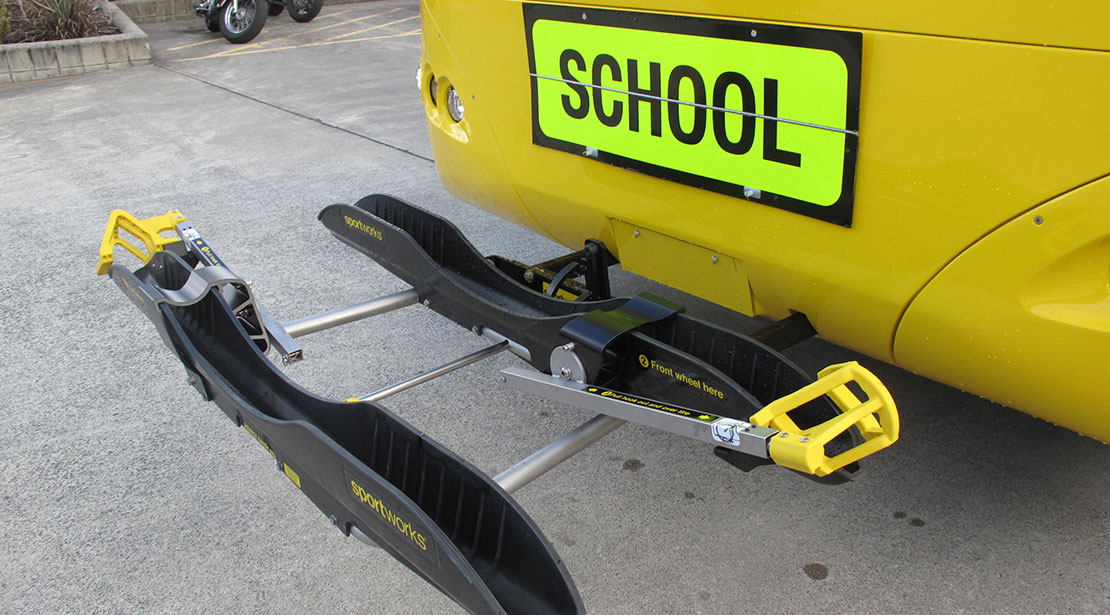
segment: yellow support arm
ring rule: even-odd
[[[893,444],[899,436],[899,419],[895,403],[885,386],[869,371],[854,361],[830,366],[821,371],[817,381],[769,404],[749,419],[753,424],[776,429],[781,432],[769,442],[769,453],[776,464],[806,473],[823,476]],[[816,426],[802,429],[788,416],[788,412],[826,394],[840,409],[842,414]],[[833,457],[826,456],[825,445],[855,425],[864,441],[856,446]],[[868,397],[862,403],[846,385],[854,381]]]
[[[140,220],[124,210],[112,210],[100,248],[97,275],[104,275],[113,263],[114,257],[114,248],[119,245],[145,263],[149,262],[154,253],[162,250],[164,246],[180,240],[175,236],[171,237],[163,236],[162,232],[173,231],[178,223],[187,221],[181,212],[175,209],[163,215]],[[136,246],[129,238],[120,235],[121,229],[142,243],[145,251]]]

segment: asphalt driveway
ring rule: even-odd
[[[94,276],[96,253],[110,210],[120,208],[145,217],[178,207],[283,321],[401,290],[404,284],[336,240],[315,219],[321,207],[378,192],[394,194],[453,220],[481,250],[533,262],[559,255],[563,248],[453,199],[439,184],[416,90],[420,14],[415,0],[330,5],[310,24],[275,16],[252,45],[231,46],[197,20],[147,26],[155,65],[0,89],[0,335],[4,352],[0,389],[0,613],[451,613],[458,607],[382,552],[346,538],[278,471],[267,453],[185,383],[185,373],[142,316],[108,279]],[[810,372],[835,362],[858,359],[885,380],[901,407],[903,440],[875,457],[855,483],[825,487],[775,467],[743,473],[714,458],[708,446],[647,429],[627,426],[515,494],[566,562],[591,613],[1108,613],[1110,605],[1110,447],[816,339],[787,353]],[[504,390],[496,370],[520,362],[505,354],[385,401],[385,405],[483,470],[495,474],[587,419],[588,413]],[[423,308],[415,307],[302,339],[308,358],[286,372],[311,390],[338,399],[367,392],[478,349],[484,342]],[[614,272],[616,294],[650,290],[687,305],[692,314],[748,330],[760,324],[629,274]]]

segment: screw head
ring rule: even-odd
[[[711,257],[711,262],[715,265],[718,261],[719,260],[717,256],[715,255]]]
[[[423,301],[423,305],[426,307],[430,307],[430,301],[426,299]]]
[[[1041,216],[1036,216],[1034,219],[1034,224],[1037,225],[1042,225],[1044,221],[1043,217]]]
[[[571,375],[571,370],[567,367],[562,367],[560,371],[560,376],[564,379],[569,379]]]
[[[637,228],[636,230],[634,230],[633,235],[634,237],[638,237],[640,236],[640,232]]]
[[[800,442],[805,443],[809,441],[809,438],[807,437],[801,437],[800,440]]]
[[[785,432],[781,432],[779,435],[780,438],[785,438],[789,436],[789,433]]]

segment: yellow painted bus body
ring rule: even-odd
[[[836,223],[682,182],[536,144],[527,12],[538,5],[505,0],[424,0],[422,8],[423,50],[420,84],[438,170],[446,187],[460,198],[577,249],[587,237],[604,240],[624,268],[747,314],[776,318],[803,311],[823,338],[1101,440],[1110,442],[1110,388],[1103,379],[1110,367],[1110,40],[1110,4],[1076,0],[1009,3],[1004,11],[984,0],[945,0],[919,5],[900,3],[727,1],[675,2],[641,0],[557,5],[562,14],[629,20],[629,27],[669,19],[737,23],[755,34],[776,27],[859,33],[858,125],[849,223]],[[465,108],[461,122],[452,119],[446,103],[452,87]],[[555,82],[567,97],[574,102],[572,84]],[[667,46],[644,54],[668,54]]]

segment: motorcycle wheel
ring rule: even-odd
[[[318,15],[322,8],[323,0],[284,0],[286,6],[290,15],[295,21],[303,23],[311,21]]]
[[[268,3],[264,0],[238,0],[239,11],[234,10],[231,0],[226,4],[221,12],[219,25],[222,33],[229,42],[236,44],[240,44],[248,42],[257,36],[261,31],[266,21],[267,10],[261,6]]]
[[[284,4],[279,1],[273,1],[269,2],[268,15],[272,17],[275,16],[280,15],[284,8]]]

